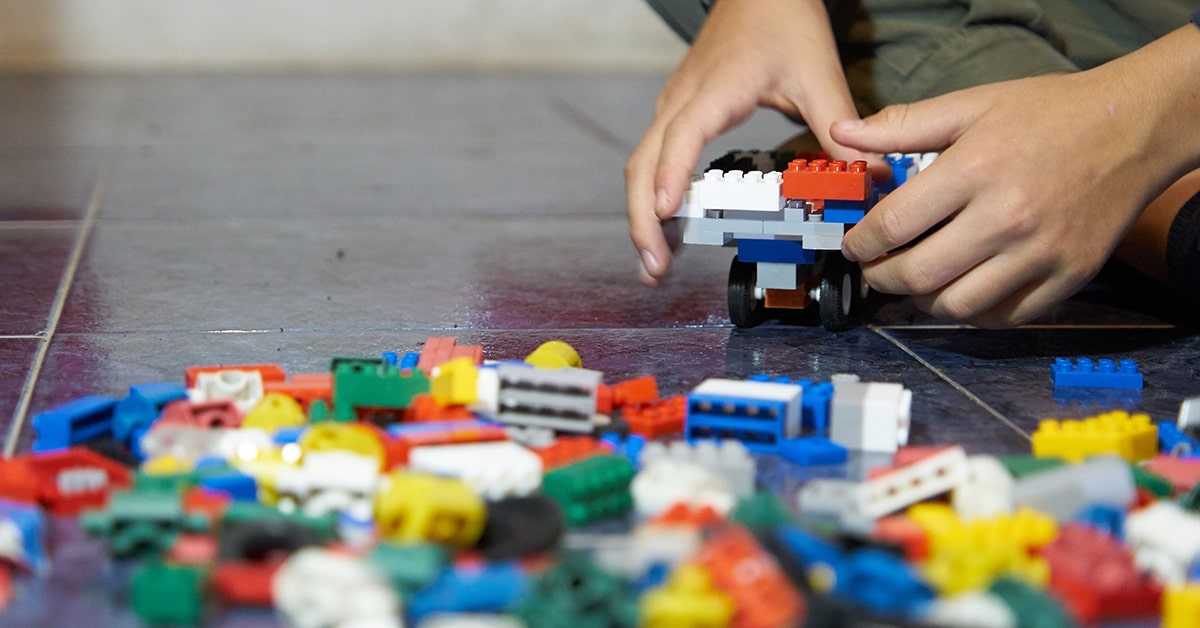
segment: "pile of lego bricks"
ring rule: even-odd
[[[652,376],[607,384],[564,342],[545,343],[521,362],[484,362],[482,347],[457,345],[453,338],[430,338],[420,353],[333,359],[329,373],[288,375],[274,364],[186,368],[184,383],[134,384],[125,398],[90,396],[35,415],[35,451],[0,462],[0,595],[5,603],[48,569],[46,516],[79,516],[83,529],[104,541],[114,560],[135,562],[127,599],[146,624],[194,625],[212,620],[216,608],[272,607],[293,626],[853,626],[1063,626],[1160,617],[1164,627],[1200,626],[1200,589],[1193,564],[1200,553],[1200,445],[1190,432],[1200,419],[1200,399],[1188,400],[1176,425],[1118,411],[1078,420],[1045,420],[1033,437],[1033,456],[969,456],[958,446],[906,447],[911,393],[898,383],[865,382],[844,373],[821,383],[767,377],[706,380],[689,394],[662,398]],[[892,464],[861,481],[816,478],[803,484],[793,504],[755,486],[759,457],[776,454],[797,465],[838,465],[850,450],[892,453]],[[1142,385],[1136,365],[1061,361],[1051,368],[1056,385]]]

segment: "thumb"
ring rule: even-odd
[[[830,128],[831,137],[837,142],[848,147],[868,152],[878,153],[935,151],[944,149],[956,140],[975,117],[969,101],[951,94],[945,96],[909,104],[892,105],[862,120],[842,120],[834,122]]]

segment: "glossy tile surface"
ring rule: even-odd
[[[324,370],[331,356],[415,350],[430,335],[453,335],[497,358],[522,357],[545,339],[564,339],[610,380],[653,373],[665,394],[683,393],[708,376],[742,377],[761,372],[820,380],[842,371],[902,383],[914,391],[912,443],[960,442],[971,452],[1016,453],[1028,450],[1027,435],[1044,416],[1077,416],[1101,407],[1132,406],[1169,421],[1183,397],[1200,394],[1200,339],[1172,299],[1117,274],[1095,284],[1028,328],[1000,332],[966,329],[929,318],[905,301],[884,301],[872,326],[832,335],[812,325],[768,324],[753,330],[732,330],[725,316],[725,280],[731,252],[704,246],[683,251],[671,279],[658,290],[638,285],[626,223],[622,167],[647,123],[663,77],[631,76],[577,77],[502,75],[206,76],[0,77],[0,279],[0,431],[19,452],[33,442],[27,419],[18,430],[11,425],[30,365],[41,364],[29,402],[34,413],[88,393],[121,395],[131,383],[181,380],[184,366],[209,363],[277,362],[293,373]],[[103,561],[96,543],[62,543],[56,571],[47,581],[26,588],[0,623],[133,626],[116,572]],[[1148,384],[1139,394],[1079,400],[1050,387],[1048,364],[1059,356],[1132,357],[1140,362]],[[880,458],[857,456],[846,467],[805,469],[764,455],[759,480],[788,496],[810,474],[861,478]],[[732,148],[773,146],[795,133],[794,124],[766,113],[704,153],[705,161]],[[60,318],[52,310],[77,236],[86,234]],[[221,626],[273,625],[269,613],[217,615]],[[61,521],[60,533],[77,540],[78,530]]]

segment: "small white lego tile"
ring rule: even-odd
[[[1179,413],[1177,420],[1177,426],[1182,430],[1188,427],[1195,426],[1200,426],[1200,395],[1186,399],[1181,402]]]
[[[755,459],[746,447],[739,441],[730,439],[720,441],[705,439],[691,443],[681,440],[667,444],[657,441],[649,441],[642,449],[638,461],[643,466],[655,460],[666,458],[696,464],[715,473],[727,482],[735,495],[740,498],[754,495],[757,466]]]
[[[1185,510],[1175,502],[1163,500],[1129,513],[1125,522],[1125,542],[1134,552],[1136,564],[1141,568],[1151,571],[1158,579],[1169,585],[1181,584],[1187,580],[1188,571],[1200,552],[1200,516]]]
[[[973,591],[949,598],[937,598],[927,605],[921,619],[929,625],[951,628],[1015,628],[1019,624],[1011,608],[997,596],[983,591]]]
[[[634,478],[630,487],[636,510],[643,517],[654,517],[676,504],[683,503],[695,506],[708,506],[722,516],[734,507],[736,498],[725,479],[697,464],[667,457],[655,459],[644,465]]]
[[[1013,493],[1015,481],[1004,465],[996,457],[984,455],[973,455],[968,458],[968,476],[965,482],[952,491],[951,505],[962,519],[977,518],[988,518],[1014,511]]]
[[[4,559],[17,564],[26,564],[26,555],[24,549],[24,536],[22,531],[16,523],[8,519],[0,519],[0,559]]]
[[[400,618],[402,609],[400,598],[385,578],[360,558],[317,547],[299,549],[281,565],[272,579],[272,598],[277,609],[290,625],[299,628],[325,628],[331,626],[371,626],[377,628],[399,628],[404,624]]]
[[[232,400],[239,411],[245,414],[263,399],[264,389],[261,372],[255,371],[247,371],[231,369],[198,374],[193,388],[187,390],[189,400],[195,403],[220,400]]]
[[[413,448],[409,453],[408,466],[410,470],[458,478],[486,499],[497,500],[505,497],[530,495],[540,489],[543,469],[541,459],[523,446],[509,441],[430,446]]]
[[[799,402],[803,390],[799,385],[770,382],[761,382],[714,378],[710,378],[703,381],[691,391],[692,395],[720,396],[734,398],[766,400],[785,403]]]

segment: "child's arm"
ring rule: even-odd
[[[839,61],[824,5],[821,0],[721,0],[717,2],[686,57],[668,81],[656,103],[654,121],[626,165],[625,174],[631,237],[642,261],[642,280],[652,285],[668,271],[671,254],[660,224],[672,215],[679,206],[703,148],[716,137],[746,120],[758,106],[772,107],[793,119],[805,119],[827,152],[839,159],[861,159],[865,154],[836,145],[830,138],[829,125],[835,120],[857,116]]]
[[[987,326],[1008,326],[1026,322],[1077,291],[1100,269],[1147,204],[1185,174],[1200,167],[1200,32],[1188,25],[1127,56],[1081,73],[1033,78],[979,87],[916,103],[890,107],[864,121],[838,122],[832,129],[834,140],[861,150],[885,152],[946,149],[935,163],[879,203],[845,238],[843,250],[849,259],[863,261],[866,281],[882,292],[913,295],[917,303],[929,312]],[[897,250],[948,216],[954,216],[944,227],[909,248]]]

